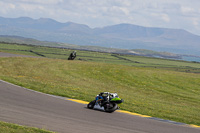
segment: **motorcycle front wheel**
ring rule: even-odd
[[[118,107],[116,103],[109,103],[109,105],[105,105],[104,107],[106,112],[111,113],[118,109]]]

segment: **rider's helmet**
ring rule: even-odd
[[[109,98],[109,94],[111,93],[107,92],[102,92],[99,94],[100,97],[101,95],[106,102]]]
[[[118,94],[116,93],[110,93],[110,94],[114,99],[115,97],[118,98]]]

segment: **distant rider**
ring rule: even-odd
[[[70,55],[68,59],[69,60],[74,60],[76,57],[76,51],[73,51]]]

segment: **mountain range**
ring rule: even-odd
[[[170,52],[182,54],[191,54],[200,56],[200,36],[196,35],[184,30],[180,29],[157,28],[155,27],[146,27],[130,24],[125,23],[97,28],[91,28],[88,26],[83,24],[79,24],[72,22],[61,23],[56,21],[52,19],[47,18],[33,19],[28,17],[12,18],[6,18],[0,17],[0,35],[5,35],[20,36],[30,38],[32,38],[43,41],[48,41],[66,43],[70,44],[83,45],[97,46],[113,48],[134,49],[145,49]]]

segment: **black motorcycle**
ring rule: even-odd
[[[124,101],[122,99],[118,97],[117,93],[115,93],[103,92],[96,96],[95,100],[90,102],[87,106],[89,109],[95,109],[100,110],[111,113],[118,109],[119,109],[118,104],[120,104]]]

